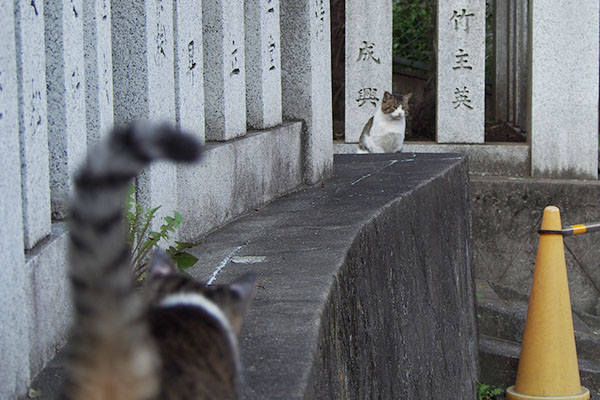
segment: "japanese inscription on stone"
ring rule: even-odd
[[[276,44],[274,39],[272,35],[270,33],[269,38],[268,44],[269,62],[268,64],[269,68],[270,72],[271,71],[276,69],[275,60],[275,56]]]
[[[316,34],[317,38],[324,39],[325,23],[325,9],[324,0],[315,0],[315,10],[314,14],[317,22],[316,27]]]
[[[359,90],[358,95],[356,102],[359,102],[358,107],[362,107],[365,103],[370,102],[375,107],[379,99],[377,96],[377,89],[375,88],[363,88]]]
[[[440,143],[484,143],[485,103],[485,0],[445,0],[438,2],[438,19],[439,23],[437,36],[438,84],[436,124],[437,128],[436,140]]]
[[[233,49],[231,53],[231,75],[237,75],[241,73],[239,65],[238,53],[239,49],[236,45],[234,40],[232,40],[232,45]]]
[[[465,35],[469,33],[470,29],[469,20],[475,17],[475,13],[467,11],[464,7],[460,11],[456,10],[453,10],[453,14],[450,19],[454,24],[454,30]],[[462,106],[468,109],[474,108],[470,104],[472,100],[469,97],[469,91],[466,85],[462,89],[457,87],[454,93],[454,99],[452,103],[456,109]],[[458,70],[463,69],[468,70],[472,70],[473,68],[468,59],[469,55],[463,48],[459,48],[455,54],[456,62],[452,67],[453,70]]]
[[[156,37],[155,35],[156,51],[155,58],[158,64],[162,59],[166,57],[165,49],[167,44],[167,32],[166,27],[163,21],[164,7],[163,0],[157,0],[156,3]]]
[[[363,40],[362,43],[363,44],[359,49],[359,54],[357,60],[358,61],[373,61],[378,64],[380,64],[380,59],[379,57],[375,57],[375,43],[370,43],[366,41]]]

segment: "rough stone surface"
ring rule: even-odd
[[[23,203],[23,218],[25,246],[28,250],[50,233],[51,224],[48,152],[46,82],[44,38],[44,5],[42,1],[32,2],[21,0],[15,2],[15,26],[19,111],[19,128],[21,163],[21,179]]]
[[[488,384],[505,388],[515,383],[520,351],[521,342],[527,311],[527,303],[523,301],[517,301],[503,293],[503,298],[489,298],[487,292],[478,297],[477,304],[479,335],[480,364],[481,368],[479,380]],[[579,368],[582,384],[594,392],[600,387],[600,339],[597,321],[589,327],[576,313],[573,313],[573,321],[578,357]],[[478,291],[480,294],[480,281],[478,280]]]
[[[245,26],[246,86],[247,126],[256,129],[262,129],[280,124],[282,120],[281,67],[280,32],[279,0],[248,0],[244,2],[245,12]]]
[[[340,398],[441,399],[452,393],[459,399],[474,399],[478,365],[474,302],[474,284],[471,257],[470,203],[466,162],[455,155],[419,155],[415,158],[400,154],[341,157],[337,158],[335,177],[320,185],[285,196],[205,237],[201,245],[192,251],[201,259],[189,272],[198,279],[208,280],[224,259],[230,260],[217,277],[217,283],[229,281],[245,271],[252,270],[258,274],[258,292],[247,316],[241,342],[245,380],[245,399],[336,399]],[[62,368],[59,356],[32,385],[43,392],[46,400],[54,399]],[[261,256],[258,263],[243,264],[244,256]],[[422,203],[430,205],[422,213],[413,212]]]
[[[52,212],[54,218],[61,219],[66,216],[69,196],[72,190],[72,177],[86,153],[87,148],[85,103],[84,52],[83,29],[83,9],[81,0],[67,2],[45,1],[45,35],[47,92],[48,144],[50,152],[50,181]]]
[[[345,141],[351,143],[358,143],[364,125],[373,115],[380,103],[385,91],[392,92],[392,2],[385,0],[346,0],[345,33]]]
[[[115,122],[119,124],[139,118],[145,118],[176,123],[175,106],[173,11],[173,2],[165,1],[136,0],[132,1],[112,3],[112,27],[113,69]],[[137,178],[138,189],[137,200],[147,208],[161,206],[152,223],[152,229],[159,229],[164,217],[171,214],[177,205],[176,196],[177,190],[176,167],[169,163],[154,163]]]
[[[286,28],[281,31],[281,43],[283,114],[285,120],[304,120],[306,132],[303,136],[304,160],[304,178],[307,183],[313,184],[330,176],[333,168],[332,131],[331,55],[330,44],[330,4],[326,0],[280,0],[281,26]]]
[[[470,175],[497,176],[528,177],[530,169],[530,163],[529,146],[524,144],[504,144],[500,145],[494,144],[474,144],[470,145],[456,144],[445,144],[414,142],[406,142],[403,147],[402,151],[406,153],[460,153],[468,156],[469,164],[469,171]],[[345,154],[356,153],[357,144],[338,143],[334,143],[334,154]]]
[[[67,251],[68,237],[65,223],[53,224],[52,234],[49,239],[27,254],[24,267],[27,274],[27,286],[25,290],[29,294],[27,304],[29,319],[29,334],[28,338],[31,347],[29,355],[30,369],[30,376],[36,376],[42,369],[56,354],[56,349],[61,347],[66,342],[67,334],[71,321],[71,298],[68,277],[68,267],[65,255]]]
[[[201,260],[190,273],[199,279],[208,280],[221,261],[232,256],[264,256],[264,262],[255,264],[228,263],[217,277],[217,282],[225,282],[247,270],[258,272],[259,290],[246,321],[241,344],[247,387],[245,393],[247,399],[355,398],[410,399],[442,399],[450,392],[460,399],[473,398],[477,367],[477,347],[474,304],[474,287],[470,242],[470,206],[466,162],[455,155],[423,155],[387,154],[360,156],[337,156],[335,177],[324,184],[286,196],[208,236],[194,252]]]
[[[438,3],[437,46],[437,111],[436,115],[437,133],[437,143],[484,143],[485,58],[485,10],[486,2],[482,0],[447,0]]]
[[[53,224],[51,235],[43,242],[38,245],[23,258],[23,253],[13,259],[13,263],[6,265],[12,268],[2,270],[1,282],[9,287],[0,287],[5,298],[2,308],[8,305],[8,309],[1,308],[0,324],[0,350],[4,366],[0,375],[0,398],[5,399],[22,398],[30,385],[31,381],[56,354],[56,350],[66,342],[67,331],[70,324],[71,306],[70,291],[67,277],[66,250],[68,240],[65,223]],[[56,393],[50,393],[50,398],[54,398]],[[22,246],[22,242],[13,244]]]
[[[206,136],[207,140],[223,141],[242,136],[246,133],[246,80],[244,30],[244,6],[242,0],[234,0],[230,1],[219,0],[215,1],[203,1],[202,6],[203,18],[204,84],[206,96],[205,101]]]
[[[113,108],[112,48],[111,41],[111,9],[109,0],[83,0],[83,15],[85,58],[86,104],[86,114],[88,138],[89,143],[95,143],[108,132],[114,123]]]
[[[503,286],[508,287],[523,295],[529,295],[539,238],[537,232],[541,223],[542,210],[550,204],[560,207],[563,226],[600,220],[600,206],[597,201],[600,194],[600,184],[596,182],[558,180],[538,180],[492,177],[471,177],[473,205],[473,225],[476,273],[478,278]],[[572,307],[576,311],[595,314],[600,291],[600,251],[598,234],[589,234],[565,238],[565,251],[569,281]]]
[[[599,3],[595,0],[588,0],[566,4],[560,0],[536,1],[531,2],[530,29],[532,33],[530,72],[529,130],[532,146],[532,176],[543,178],[563,178],[598,179],[598,143],[599,37]],[[566,60],[578,60],[574,64]]]
[[[29,380],[29,361],[28,356],[30,347],[27,338],[28,332],[27,327],[28,317],[27,312],[22,312],[22,306],[27,300],[25,289],[26,285],[26,274],[23,267],[24,261],[23,222],[22,213],[20,157],[19,153],[19,118],[17,72],[13,4],[13,0],[1,0],[0,7],[3,11],[0,14],[0,49],[0,131],[2,135],[3,154],[0,158],[0,193],[2,193],[0,203],[0,240],[0,291],[2,298],[0,305],[0,357],[2,364],[0,371],[0,398],[11,398],[24,391]]]
[[[205,134],[204,103],[203,56],[202,21],[202,11],[201,2],[196,0],[176,0],[174,4],[175,20],[175,74],[176,105],[177,123],[180,129],[193,133],[204,142]]]
[[[208,145],[199,164],[189,166],[179,165],[178,170],[178,186],[180,190],[178,198],[178,209],[182,214],[185,221],[180,230],[181,237],[187,240],[192,240],[271,200],[295,189],[302,183],[301,168],[301,123],[294,121],[266,131],[250,132],[243,138],[233,141]]]

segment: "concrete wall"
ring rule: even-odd
[[[207,236],[193,252],[201,261],[188,272],[204,282],[219,271],[215,283],[227,283],[249,269],[257,274],[259,284],[256,297],[246,316],[240,343],[245,382],[244,398],[249,399],[474,399],[477,373],[477,336],[474,303],[474,273],[472,261],[469,184],[466,159],[455,154],[424,155],[383,154],[371,155],[335,156],[335,177],[320,185],[298,191],[273,202]]]
[[[596,221],[600,219],[600,205],[597,200],[600,196],[600,185],[594,181],[516,179],[503,177],[472,177],[473,215],[473,227],[476,273],[478,278],[508,289],[516,295],[523,297],[529,296],[539,237],[537,231],[540,226],[543,209],[549,205],[556,205],[561,209],[563,226]],[[598,245],[600,238],[598,232],[565,238],[565,252],[570,289],[572,307],[576,311],[600,316],[600,249]]]
[[[312,22],[314,1],[295,2],[306,11],[302,15],[279,13],[278,2],[266,0],[247,17],[241,1],[234,11],[228,3],[138,0],[112,3],[106,0],[75,0],[71,2],[0,0],[0,121],[4,138],[0,144],[1,157],[0,244],[0,292],[4,300],[0,309],[0,398],[9,399],[25,393],[30,382],[64,342],[70,321],[70,301],[67,277],[65,218],[73,173],[89,148],[108,133],[114,121],[121,124],[137,118],[164,119],[203,138],[220,140],[208,144],[203,163],[187,168],[159,164],[146,171],[138,181],[138,200],[147,206],[161,206],[161,213],[171,215],[176,208],[185,218],[178,239],[194,239],[283,194],[292,191],[306,181],[315,182],[331,175],[332,150],[325,140],[331,138],[331,113],[330,74],[320,57],[329,58],[329,46],[327,2],[316,3],[325,12]],[[286,35],[287,49],[303,49],[309,36],[319,29],[319,37],[311,44],[314,57],[303,57],[308,71],[297,75],[295,69],[282,78],[281,64],[290,65],[290,53],[280,54],[279,30],[292,26],[295,35]],[[282,96],[269,94],[293,91],[295,84],[307,89],[304,98],[318,99],[311,107],[298,108],[282,123]],[[221,13],[223,30],[218,53],[206,48],[211,13]],[[232,131],[224,135],[207,116],[216,97],[228,106],[217,118]],[[246,97],[244,47],[251,47],[251,91]],[[249,30],[259,30],[259,37],[245,43],[243,21]],[[306,32],[297,23],[297,17],[312,21]],[[220,72],[223,79],[209,78],[213,72]],[[246,119],[257,130],[248,133]],[[231,31],[243,35],[230,40]]]

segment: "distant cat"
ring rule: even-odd
[[[359,142],[357,153],[383,153],[400,151],[403,145],[405,135],[406,123],[406,116],[408,109],[408,103],[413,93],[405,94],[400,98],[393,95],[386,91],[384,94],[380,107],[376,110],[375,115],[368,120],[363,129]]]
[[[70,273],[75,315],[65,363],[66,375],[60,399],[77,400],[158,400],[237,399],[240,376],[237,340],[243,313],[254,295],[255,275],[248,274],[226,286],[207,286],[177,273],[166,253],[157,252],[151,261],[144,291],[136,290],[130,263],[130,250],[127,245],[123,205],[130,181],[152,160],[161,159],[190,162],[199,159],[201,146],[195,138],[179,133],[169,126],[138,122],[123,128],[115,129],[105,143],[89,154],[86,162],[76,176],[74,197],[71,204],[70,233]]]

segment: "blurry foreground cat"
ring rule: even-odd
[[[72,400],[112,400],[237,399],[240,376],[237,341],[243,313],[254,295],[255,275],[248,274],[226,286],[207,286],[177,273],[166,253],[156,252],[151,262],[143,291],[136,289],[130,265],[130,250],[127,245],[123,206],[128,187],[134,177],[153,160],[164,159],[187,162],[199,159],[202,147],[193,137],[181,134],[169,126],[139,122],[114,130],[106,142],[91,152],[75,179],[75,191],[71,206],[70,233],[70,272],[75,314],[70,343],[67,349],[66,376],[61,398]]]
[[[380,107],[376,110],[375,115],[368,120],[363,129],[359,142],[357,153],[384,153],[401,151],[404,141],[406,126],[406,114],[408,110],[408,103],[413,93],[411,93],[401,96],[395,96],[386,91],[384,94]]]

